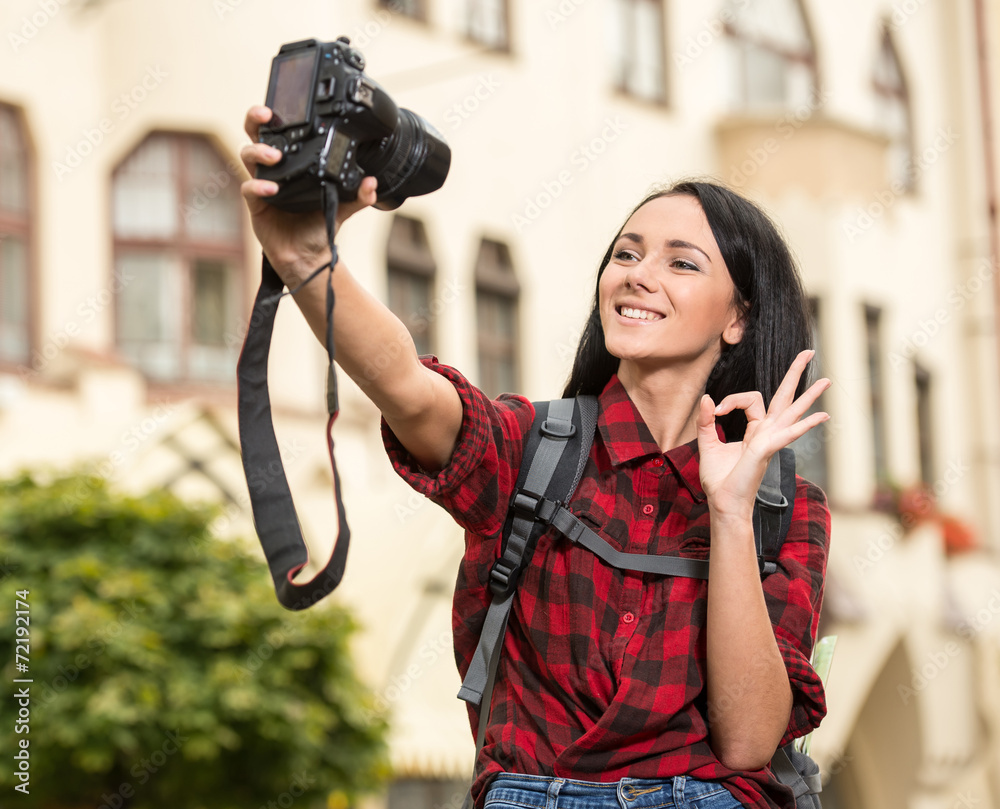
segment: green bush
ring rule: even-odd
[[[355,627],[345,609],[328,603],[298,614],[279,607],[263,562],[246,554],[235,542],[214,539],[209,533],[212,511],[187,505],[165,492],[130,498],[112,492],[101,478],[75,474],[42,483],[26,475],[0,484],[0,615],[4,616],[0,644],[4,716],[0,734],[11,739],[0,770],[0,789],[21,807],[254,809],[268,806],[345,804],[358,794],[378,787],[387,775],[383,720],[372,711],[372,697],[354,676],[347,642]],[[29,590],[29,673],[16,671],[13,617],[17,592]],[[15,734],[17,703],[10,696],[15,678],[31,678],[28,734]],[[18,781],[11,757],[20,739],[29,739],[30,789],[28,796],[13,791]]]

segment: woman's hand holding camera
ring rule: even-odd
[[[271,119],[272,111],[263,105],[249,108],[245,121],[245,129],[252,142],[241,149],[241,158],[252,178],[242,183],[241,190],[249,210],[254,231],[266,255],[287,286],[293,287],[302,281],[315,269],[331,259],[323,212],[291,213],[275,208],[266,199],[277,192],[277,186],[273,181],[253,179],[258,164],[276,165],[283,156],[279,150],[257,141],[260,126]],[[336,230],[354,213],[376,202],[376,179],[368,176],[362,182],[356,200],[338,206]]]

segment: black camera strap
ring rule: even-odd
[[[279,602],[288,609],[297,610],[308,608],[334,590],[343,578],[350,537],[334,453],[333,424],[339,412],[334,356],[333,329],[334,296],[332,276],[338,258],[334,240],[338,196],[334,185],[327,182],[324,186],[323,206],[332,258],[330,263],[319,268],[293,290],[284,293],[284,285],[265,255],[262,265],[262,276],[237,368],[239,429],[244,471],[247,479],[255,527],[266,557]],[[329,359],[327,387],[327,438],[338,517],[338,534],[329,559],[321,571],[310,580],[298,583],[293,578],[309,561],[309,555],[288,484],[274,431],[267,378],[269,353],[277,306],[285,295],[293,295],[328,268],[326,302],[326,347]],[[268,481],[259,485],[250,481]]]

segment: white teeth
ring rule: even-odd
[[[623,316],[631,319],[650,320],[650,321],[658,319],[660,317],[656,314],[645,310],[626,307],[622,307],[620,311]]]

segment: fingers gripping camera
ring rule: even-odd
[[[427,194],[441,187],[449,171],[451,152],[442,135],[421,117],[397,105],[380,85],[364,74],[364,59],[345,36],[329,44],[312,39],[282,45],[272,64],[266,102],[273,112],[272,120],[260,129],[259,141],[281,150],[284,157],[274,166],[257,165],[256,177],[276,182],[280,190],[266,201],[282,210],[300,212],[321,209],[324,182],[335,184],[340,201],[354,200],[364,175],[374,175],[378,181],[377,208],[394,210],[409,196]]]

